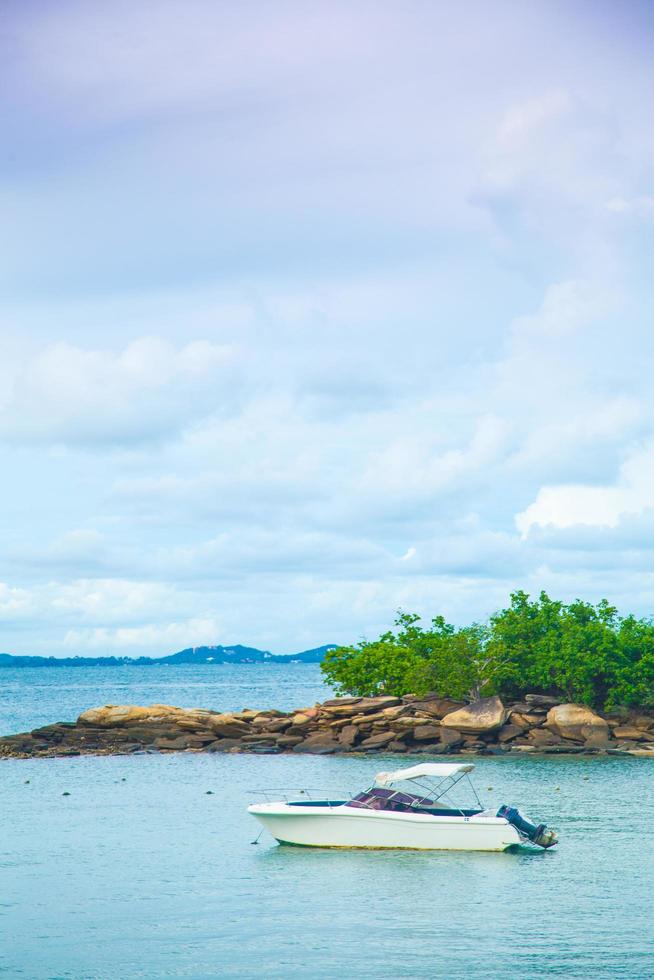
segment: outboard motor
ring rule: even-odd
[[[517,829],[520,834],[539,846],[544,848],[548,848],[556,844],[558,840],[556,833],[544,824],[536,825],[519,812],[518,808],[502,805],[497,812],[496,816],[504,818],[513,826]]]

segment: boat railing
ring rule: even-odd
[[[353,798],[353,794],[346,792],[339,795],[332,790],[327,790],[323,788],[302,788],[285,787],[254,790],[250,792],[257,795],[257,799],[261,799],[265,802],[282,802],[289,803],[293,802],[322,803],[326,806],[338,806]]]

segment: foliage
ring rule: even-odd
[[[568,604],[550,598],[544,591],[533,601],[523,590],[512,593],[509,607],[493,615],[487,624],[474,624],[457,629],[441,616],[434,617],[429,628],[423,628],[417,614],[399,613],[394,629],[373,640],[327,652],[321,667],[328,682],[340,692],[367,696],[381,694],[424,694],[432,690],[453,698],[470,700],[496,693],[508,698],[518,698],[530,691],[556,695],[598,708],[633,704],[654,705],[654,624],[650,620],[621,615],[604,599],[596,605],[576,600]]]

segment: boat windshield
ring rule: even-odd
[[[415,812],[436,815],[446,815],[469,816],[482,812],[483,806],[466,771],[461,767],[459,771],[453,772],[440,779],[424,775],[396,781],[402,783],[402,788],[375,784],[349,801],[347,805],[370,809],[401,812]],[[449,793],[455,785],[459,784],[463,780],[467,792],[460,794],[464,799],[452,800]]]

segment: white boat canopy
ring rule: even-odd
[[[474,764],[423,763],[410,767],[390,772],[379,772],[375,778],[375,783],[383,787],[399,781],[415,779],[422,777],[429,777],[443,779],[459,774],[468,773],[474,769]]]

